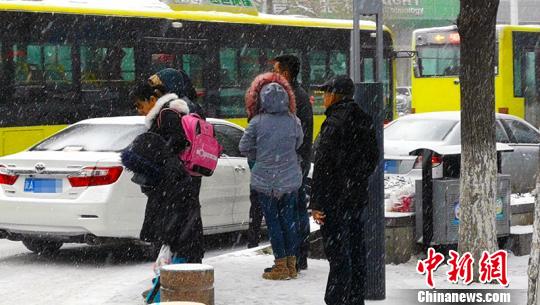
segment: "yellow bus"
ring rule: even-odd
[[[420,29],[413,32],[413,49],[417,52],[416,57],[413,61],[412,86],[412,110],[417,113],[424,112],[460,110],[460,84],[459,80],[460,58],[460,39],[456,26]],[[510,114],[525,118],[527,106],[525,100],[526,90],[533,90],[535,79],[535,47],[540,40],[540,27],[532,26],[521,26],[497,25],[497,52],[495,86],[496,112]]]
[[[81,1],[59,0],[0,0],[0,88],[0,156],[20,151],[71,123],[91,117],[130,115],[136,113],[128,97],[129,89],[137,82],[143,81],[162,68],[169,67],[185,70],[191,77],[198,91],[198,101],[210,117],[224,118],[245,126],[244,94],[253,78],[259,73],[270,70],[269,59],[284,53],[296,54],[301,60],[300,83],[314,96],[314,87],[334,75],[349,74],[351,21],[259,14],[250,1],[211,0],[207,5],[198,6],[175,0],[173,5],[157,0],[91,0]],[[386,119],[390,120],[395,116],[394,96],[395,74],[391,33],[385,28],[384,40],[385,48],[385,81]],[[363,81],[374,81],[375,65],[375,24],[370,22],[361,22]],[[321,97],[313,97],[316,134],[323,119],[323,110]]]

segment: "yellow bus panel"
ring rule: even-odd
[[[52,126],[42,126],[20,127],[16,127],[0,128],[0,139],[2,139],[0,147],[0,156],[12,154],[25,150],[47,137],[66,127],[66,125],[56,125]]]

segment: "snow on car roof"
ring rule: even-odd
[[[145,116],[121,116],[119,117],[109,117],[93,118],[80,121],[74,124],[112,124],[117,125],[115,124],[122,125],[140,125],[145,124]],[[223,124],[237,127],[243,129],[243,128],[237,125],[225,120],[212,118],[208,118],[207,121],[213,124]]]

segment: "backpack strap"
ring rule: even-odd
[[[171,108],[165,107],[162,109],[161,109],[158,115],[157,119],[157,123],[158,127],[161,127],[162,115],[165,111],[170,111],[175,112],[181,119],[182,115],[182,114],[175,110]]]

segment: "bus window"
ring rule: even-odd
[[[363,58],[362,63],[362,77],[363,77],[362,81],[365,82],[375,82],[375,62],[374,58]]]
[[[204,62],[201,55],[191,54],[186,54],[182,56],[182,68],[189,76],[195,88],[200,89],[204,87],[203,74],[203,66]]]
[[[15,81],[19,84],[31,84],[49,82],[72,82],[72,76],[71,46],[63,45],[28,45],[24,46],[18,45],[14,45],[12,55],[15,68]]]
[[[261,65],[261,50],[257,48],[250,48],[245,46],[241,48],[221,48],[219,57],[220,61],[221,76],[220,101],[218,112],[221,115],[232,117],[240,117],[245,116],[244,97],[246,91],[255,77],[268,67]]]
[[[239,63],[240,75],[239,83],[241,87],[247,88],[255,77],[262,72],[261,69],[260,56],[259,49],[252,48],[248,48],[244,47],[240,51]]]
[[[224,48],[220,50],[220,59],[221,79],[221,83],[222,87],[231,87],[236,85],[236,81],[238,77],[237,62],[237,53],[235,49],[231,48]]]
[[[312,51],[308,53],[309,65],[311,69],[310,74],[310,83],[315,85],[319,84],[323,84],[327,79],[327,53],[324,51]]]
[[[514,96],[519,97],[524,97],[525,93],[529,90],[534,90],[536,77],[535,73],[535,68],[536,56],[534,51],[528,51],[522,49],[514,55]]]
[[[151,67],[150,71],[159,71],[166,68],[175,68],[175,55],[173,54],[160,53],[156,54],[152,54],[151,57]]]
[[[331,72],[332,76],[341,75],[346,75],[348,70],[347,68],[348,64],[347,55],[345,52],[341,51],[334,50],[330,52],[330,65],[329,69]]]
[[[241,117],[245,114],[244,107],[244,95],[247,88],[240,88],[240,80],[239,61],[240,53],[239,49],[233,48],[221,48],[220,53],[221,85],[220,86],[219,95],[218,114],[227,117]]]
[[[122,75],[122,79],[128,81],[134,81],[135,79],[135,68],[134,49],[132,48],[124,48],[122,49],[125,54],[126,55],[122,58],[121,67]]]
[[[135,79],[133,48],[127,48],[113,47],[109,48],[89,46],[81,46],[81,76],[83,82],[96,82],[112,80],[118,80],[131,81]]]
[[[459,75],[460,61],[460,45],[449,45],[440,45],[422,46],[417,48],[418,52],[418,57],[420,69],[420,73],[419,77],[455,76]]]
[[[527,90],[530,90],[532,94],[534,94],[533,90],[535,90],[536,82],[536,69],[535,71],[536,63],[536,54],[534,51],[530,51],[525,54],[524,59],[524,65],[523,63],[524,71],[523,76],[524,92],[527,92]]]
[[[383,66],[384,64],[382,78],[383,83],[385,112],[385,120],[390,121],[393,119],[394,106],[393,91],[393,85],[391,80],[392,78],[392,59],[386,58],[384,59]]]
[[[536,59],[534,51],[540,38],[540,33],[528,32],[513,32],[513,60],[514,92],[514,97],[524,97],[525,89],[530,88],[530,89],[534,88],[535,78],[535,70],[534,64]]]

